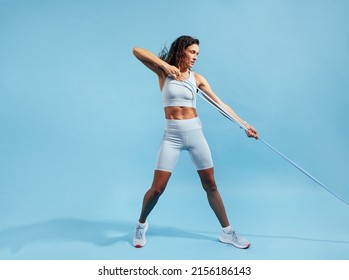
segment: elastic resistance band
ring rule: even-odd
[[[335,197],[344,203],[349,206],[349,203],[342,198],[331,190],[312,175],[304,169],[294,162],[287,157],[279,151],[265,141],[259,137],[258,140],[259,140],[274,152],[291,164],[296,168],[315,182]],[[188,80],[182,76],[185,80],[182,82],[187,83],[188,83],[192,86],[197,89],[197,92],[199,96],[211,105],[217,109],[222,114],[231,121],[246,131],[248,130],[246,126],[240,122],[229,113],[216,102],[209,96],[199,88]]]

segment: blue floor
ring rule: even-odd
[[[252,245],[248,250],[240,250],[228,245],[222,244],[218,241],[219,226],[209,206],[197,180],[184,181],[174,174],[168,188],[149,219],[150,226],[147,235],[148,243],[143,249],[136,249],[131,245],[133,228],[137,218],[141,200],[142,188],[130,185],[128,191],[119,192],[117,182],[113,188],[98,185],[92,190],[84,191],[71,186],[68,194],[52,194],[57,202],[43,201],[39,198],[41,191],[27,190],[24,198],[19,196],[17,201],[13,201],[15,213],[3,219],[0,234],[0,259],[6,259],[134,259],[238,259],[269,260],[280,259],[284,260],[297,259],[332,259],[336,260],[349,258],[349,234],[348,207],[312,184],[303,180],[280,185],[275,179],[266,186],[253,181],[239,187],[229,186],[223,180],[221,189],[232,224],[240,233],[248,238]],[[182,195],[184,191],[188,192],[187,196]],[[28,211],[27,216],[23,213]]]

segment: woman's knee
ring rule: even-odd
[[[150,190],[153,198],[159,198],[163,193],[165,189],[165,186],[152,186]]]
[[[170,172],[167,172],[156,170],[154,174],[154,177],[152,185],[150,189],[150,190],[152,197],[157,198],[159,198],[163,193],[164,192],[171,174]]]
[[[203,187],[206,192],[216,192],[218,190],[217,187],[217,186],[214,180],[209,180],[211,181],[203,182],[202,185]]]
[[[205,191],[208,192],[213,192],[217,191],[217,187],[214,176],[213,169],[208,169],[210,170],[202,170],[198,171],[202,185]]]

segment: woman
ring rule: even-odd
[[[213,164],[209,147],[203,134],[201,124],[196,111],[196,101],[197,87],[201,90],[240,122],[247,126],[246,135],[258,139],[258,133],[253,127],[245,122],[228,106],[217,97],[204,77],[191,71],[198,57],[199,51],[199,40],[188,36],[181,36],[172,43],[169,51],[163,50],[159,57],[147,50],[137,47],[133,49],[133,53],[140,61],[157,75],[163,102],[166,122],[166,126],[162,142],[158,154],[152,185],[145,195],[139,220],[134,232],[133,245],[138,248],[143,247],[146,243],[145,233],[148,227],[147,218],[165,189],[176,163],[181,150],[188,150],[192,160],[195,165],[203,187],[206,192],[209,203],[220,223],[222,228],[219,238],[221,242],[231,244],[238,248],[248,248],[251,244],[244,238],[239,236],[230,225],[226,213],[225,208],[215,182]]]

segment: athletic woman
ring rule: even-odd
[[[248,240],[238,235],[229,223],[223,202],[215,182],[213,163],[210,150],[202,131],[202,127],[196,109],[196,103],[197,87],[247,128],[246,135],[258,139],[258,133],[253,127],[245,122],[227,105],[221,101],[213,91],[205,78],[191,70],[199,56],[199,40],[188,36],[181,36],[172,43],[169,51],[165,48],[158,57],[146,49],[135,47],[132,54],[157,75],[163,103],[166,123],[163,139],[158,153],[152,185],[145,194],[140,216],[134,232],[133,245],[138,248],[143,247],[146,243],[145,234],[148,228],[147,218],[165,189],[181,151],[187,150],[196,168],[210,205],[216,216],[222,228],[219,238],[221,242],[231,244],[238,248],[248,248],[250,244]]]

